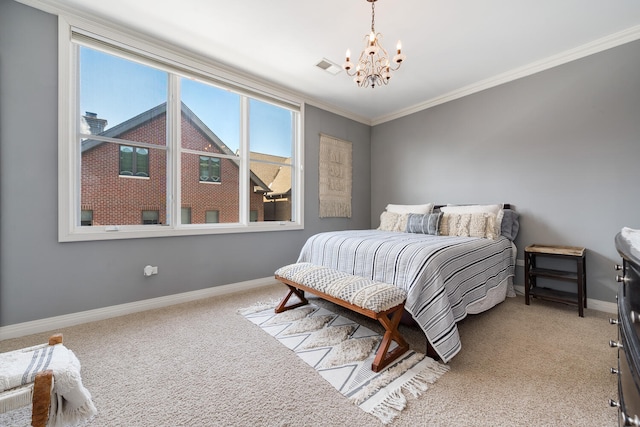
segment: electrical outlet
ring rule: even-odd
[[[144,267],[143,272],[144,276],[149,276],[158,274],[158,268],[159,267],[155,266],[148,265]]]

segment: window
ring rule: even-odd
[[[190,224],[191,222],[191,208],[189,207],[182,207],[181,210],[181,224]]]
[[[142,224],[147,225],[159,224],[159,211],[155,210],[143,210],[142,213]]]
[[[220,159],[204,156],[200,156],[200,182],[220,182],[221,178],[220,169]]]
[[[119,170],[119,174],[125,176],[130,176],[149,177],[149,150],[145,148],[127,146],[121,145],[120,147]]]
[[[302,147],[302,102],[286,94],[276,93],[245,77],[234,76],[182,51],[140,42],[130,36],[62,16],[60,38],[70,42],[60,44],[60,90],[62,103],[70,108],[61,110],[59,202],[60,241],[89,240],[296,229],[302,228]],[[91,218],[80,206],[92,206]]]
[[[82,210],[81,213],[81,226],[92,226],[93,224],[93,211],[91,210]]]
[[[205,212],[205,223],[218,223],[219,221],[219,211],[217,210],[209,210]]]

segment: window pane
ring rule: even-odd
[[[253,161],[250,164],[252,176],[258,176],[265,187],[268,182],[268,192],[257,193],[251,197],[253,209],[254,205],[254,198],[258,198],[262,204],[263,218],[256,219],[256,221],[292,221],[292,169],[290,165],[286,164],[276,164]],[[274,156],[259,156],[257,158],[270,158]],[[283,159],[288,163],[291,159]],[[257,190],[258,186],[253,187]]]
[[[93,225],[93,211],[91,210],[82,210],[81,213],[81,226],[89,226]]]
[[[125,146],[120,146],[120,162],[119,175],[133,175],[133,147]]]
[[[135,149],[136,166],[135,175],[138,176],[149,177],[149,150],[145,148],[139,148],[139,147]]]
[[[142,213],[142,223],[145,224],[158,224],[159,222],[159,212],[154,210],[143,210]]]
[[[141,224],[140,211],[145,210],[156,210],[160,212],[158,223],[166,223],[166,151],[162,149],[146,150],[149,163],[153,168],[148,178],[139,178],[132,175],[119,175],[119,159],[123,153],[124,148],[131,149],[131,151],[124,150],[126,154],[132,154],[134,150],[128,147],[113,143],[99,141],[89,147],[81,143],[82,151],[81,165],[80,206],[89,206],[93,208],[93,225],[97,226],[120,225],[137,225]]]
[[[187,207],[182,207],[181,210],[181,224],[190,224],[191,222],[191,208]]]
[[[191,206],[191,220],[193,224],[202,224],[207,222],[206,217],[206,211],[219,211],[218,223],[239,223],[239,205],[240,201],[239,192],[239,164],[231,159],[214,158],[183,152],[181,159],[181,204]],[[217,181],[212,181],[212,173],[221,174]],[[206,180],[201,179],[205,170],[210,178]]]
[[[294,134],[294,114],[292,111],[260,101],[255,99],[251,99],[249,105],[250,137],[250,149],[252,160],[254,153],[268,154],[290,159],[292,155],[292,150]]]
[[[206,152],[230,154],[237,154],[240,147],[240,95],[232,92],[199,82],[182,78],[181,83],[182,115],[183,121],[188,123],[182,131],[182,147]]]
[[[205,211],[205,223],[218,223],[219,221],[219,212],[216,210]]]
[[[164,145],[166,144],[166,106],[168,90],[168,74],[163,71],[113,55],[82,46],[79,48],[80,84],[80,103],[78,112],[80,116],[80,132],[86,135],[99,135]],[[159,122],[152,126],[139,126],[145,122]]]

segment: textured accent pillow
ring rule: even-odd
[[[487,219],[489,214],[483,213],[475,213],[470,215],[469,232],[469,237],[487,238]]]
[[[403,232],[407,229],[408,214],[400,214],[386,211],[381,214],[380,218],[381,222],[377,230]]]
[[[457,221],[454,214],[443,213],[440,220],[440,224],[439,228],[441,236],[456,236],[456,223]]]
[[[380,225],[377,230],[388,231],[394,231],[400,215],[396,213],[386,211],[381,213],[380,220]]]
[[[419,233],[433,235],[439,235],[439,226],[440,220],[443,214],[440,212],[435,213],[425,214],[409,214],[408,217],[406,231],[410,233]]]
[[[408,218],[409,214],[400,214],[397,221],[393,231],[404,232],[406,231]]]
[[[486,234],[486,238],[494,240],[501,234],[495,232],[498,227],[496,223],[497,223],[497,217],[495,214],[491,213],[487,215]]]
[[[494,228],[494,232],[497,236],[501,234],[501,225],[503,214],[503,204],[494,204],[492,205],[464,205],[458,206],[452,205],[441,207],[440,210],[445,213],[465,214],[482,213],[496,214],[496,219]]]
[[[479,212],[477,213],[466,213],[462,214],[452,213],[447,213],[443,214],[440,224],[440,235],[467,237],[472,237],[494,239],[498,236],[495,232],[495,227],[496,215],[492,213],[485,213]]]
[[[471,214],[461,214],[459,215],[453,214],[457,216],[456,226],[454,235],[456,236],[469,237],[469,229],[471,218]],[[451,232],[451,225],[450,227],[450,234]]]
[[[432,212],[434,204],[432,203],[426,203],[428,204],[412,205],[388,204],[385,211],[401,214],[407,214],[411,213],[422,214],[427,214]]]

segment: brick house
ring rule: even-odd
[[[166,170],[167,152],[163,149],[150,149],[100,141],[92,139],[82,141],[81,195],[82,225],[166,224]],[[183,152],[181,159],[181,183],[182,223],[206,223],[211,222],[230,223],[239,221],[239,166],[232,159],[211,157]],[[92,134],[160,146],[165,146],[166,136],[166,102],[105,131],[107,121],[90,112],[83,116],[83,125],[88,126]],[[186,105],[181,104],[181,136],[183,148],[211,153],[234,154]],[[264,195],[272,191],[255,173],[250,173],[250,221],[264,221]]]

